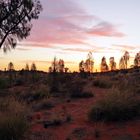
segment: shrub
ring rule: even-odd
[[[20,95],[20,98],[27,101],[29,104],[31,102],[40,100],[45,98],[49,98],[50,97],[50,93],[48,87],[43,85],[42,85],[38,87],[37,86],[37,90],[35,86],[35,88],[33,87],[30,88],[27,94],[25,93],[22,95]]]
[[[95,96],[90,92],[86,92],[80,91],[82,92],[74,92],[71,94],[71,98],[89,98]]]
[[[95,105],[92,108],[88,115],[89,119],[92,121],[97,121],[101,120],[106,121],[123,121],[132,119],[136,117],[136,116],[140,116],[140,101],[136,96],[132,94],[127,91],[124,91],[123,93],[117,89],[112,89],[112,92],[106,96],[101,100],[97,101]]]
[[[88,133],[86,129],[87,128],[81,127],[79,128],[75,128],[72,132],[70,138],[73,139],[78,139],[79,140],[86,139]]]
[[[47,109],[47,110],[53,108],[54,106],[54,104],[52,102],[44,100],[45,101],[41,101],[43,102],[37,104],[33,106],[33,109],[36,111],[44,110]]]
[[[20,86],[24,84],[24,83],[23,79],[19,78],[15,80],[15,84],[13,85],[17,86]]]
[[[27,109],[25,112],[25,108],[24,105],[15,100],[10,98],[11,99],[3,98],[0,103],[0,140],[21,140],[27,131],[28,129],[28,123],[26,119]]]
[[[88,91],[84,91],[84,87],[86,87],[87,81],[78,79],[75,79],[75,80],[70,83],[72,84],[69,84],[68,89],[69,94],[70,92],[70,97],[73,98],[86,98],[93,97],[93,96],[92,92]]]
[[[7,79],[0,78],[0,89],[4,89],[9,88],[9,80]]]
[[[69,122],[73,121],[72,120],[72,117],[69,113],[66,117],[66,121]]]
[[[44,122],[44,128],[47,128],[51,126],[58,126],[62,124],[62,120],[58,119],[53,119],[55,120],[49,121]]]
[[[10,95],[8,89],[1,89],[0,92],[0,97],[5,97]]]
[[[7,97],[3,98],[0,98],[0,114],[3,113],[9,113],[10,115],[15,114],[21,114],[28,113],[28,111],[25,106],[25,104],[24,104],[20,102],[19,102],[12,97]]]
[[[97,79],[93,81],[93,86],[101,88],[111,88],[112,87],[112,83],[108,80],[102,79]]]
[[[2,115],[0,119],[0,139],[3,140],[21,140],[21,139],[24,135],[28,128],[28,125],[26,120],[23,116],[19,115],[13,115],[15,116],[11,115],[13,116],[9,115],[11,116]]]
[[[95,128],[94,133],[95,138],[99,138],[100,136],[100,130],[96,129]]]

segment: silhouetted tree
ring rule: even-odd
[[[29,66],[26,62],[25,70],[28,71],[29,71]]]
[[[86,72],[92,73],[93,71],[94,62],[93,59],[92,52],[89,52],[87,58],[86,62],[85,63],[85,68]]]
[[[58,72],[63,73],[65,70],[65,63],[63,59],[59,59],[59,62],[56,58],[55,56],[51,66],[49,68],[49,73],[53,73],[51,72],[56,73]]]
[[[37,79],[36,81],[37,77],[37,72],[36,71],[37,69],[35,63],[33,63],[31,64],[31,68],[32,80],[33,82],[37,82]]]
[[[69,68],[65,67],[64,69],[66,74],[68,72]]]
[[[54,59],[52,63],[53,74],[54,72],[55,74],[58,70],[58,63],[56,57],[54,57]]]
[[[11,61],[8,65],[8,69],[9,77],[10,84],[11,86],[15,77],[14,68],[14,66],[12,62]]]
[[[64,65],[65,67],[64,60],[62,59],[60,59],[58,63],[58,71],[62,73],[64,72]]]
[[[49,67],[48,72],[51,73],[53,72],[52,67]]]
[[[83,60],[79,63],[79,69],[80,75],[82,78],[86,78],[87,74],[85,72],[85,64]]]
[[[12,62],[11,61],[8,65],[8,71],[13,71],[14,70],[14,66]]]
[[[26,84],[29,79],[29,67],[28,63],[26,63],[25,68],[23,74],[24,72],[24,79],[26,82]]]
[[[109,70],[108,66],[106,62],[106,58],[104,56],[101,61],[101,72],[105,72]]]
[[[85,66],[83,59],[79,64],[79,70],[80,72],[84,72],[85,71],[84,64]]]
[[[110,70],[113,71],[111,70],[116,70],[116,63],[114,59],[114,57],[110,57]]]
[[[31,71],[36,71],[37,69],[35,63],[32,63],[31,67]]]
[[[135,57],[134,61],[134,65],[135,67],[139,67],[140,65],[140,52],[138,52]]]
[[[59,84],[58,86],[59,82],[57,78],[58,66],[58,62],[55,56],[54,59],[52,63],[52,68],[51,66],[52,70],[52,75],[50,75],[51,77],[50,83],[51,83],[50,87],[50,91],[53,93],[54,92],[58,92],[59,87],[58,89]]]
[[[128,63],[130,56],[128,51],[125,51],[124,55],[121,57],[119,64],[119,68],[122,69],[127,69],[128,67]]]
[[[124,57],[121,57],[120,61],[119,62],[119,69],[125,69],[125,66]]]
[[[124,56],[123,55],[125,64],[125,69],[129,68],[128,67],[128,63],[130,56],[128,51],[125,51]]]
[[[42,8],[41,4],[39,0],[0,0],[0,48],[3,48],[4,50],[5,51],[15,47],[17,43],[17,41],[19,41],[25,38],[30,35],[30,31],[32,27],[31,21],[33,20],[31,19],[38,19],[38,17]]]

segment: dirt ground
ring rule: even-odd
[[[53,108],[52,109],[39,112],[35,112],[33,115],[31,134],[32,134],[32,139],[39,140],[97,140],[140,140],[140,120],[134,120],[126,122],[113,123],[109,122],[110,123],[100,122],[89,122],[87,115],[90,109],[98,99],[102,98],[105,94],[106,93],[106,89],[94,88],[94,97],[85,99],[73,99],[69,101],[67,101],[67,99],[64,100]],[[56,117],[65,117],[66,112],[67,113],[71,116],[71,120],[68,122],[64,122],[60,125],[54,126],[49,126],[46,128],[44,128],[44,122],[50,119],[50,115],[52,118],[52,114]]]

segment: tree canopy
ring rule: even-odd
[[[30,35],[30,33],[32,26],[32,22],[31,24],[32,19],[38,19],[40,13],[42,9],[42,6],[39,0],[0,0],[0,48],[3,48],[4,51],[10,50],[11,48],[15,48],[17,41],[19,41],[25,38]]]
[[[13,71],[14,69],[14,65],[11,61],[8,65],[8,69],[9,71]]]
[[[32,63],[31,67],[31,71],[36,71],[37,69],[35,63]]]

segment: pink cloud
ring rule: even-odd
[[[96,36],[117,37],[122,37],[125,35],[117,30],[115,26],[107,22],[104,22],[99,18],[93,15],[89,15],[86,11],[75,2],[71,0],[45,0],[41,0],[42,2],[44,11],[41,15],[39,20],[33,22],[33,28],[30,36],[27,40],[27,42],[33,42],[32,46],[37,47],[41,47],[52,48],[58,44],[63,45],[76,45],[78,44],[87,45],[89,44],[85,43],[88,38],[92,36]],[[87,26],[92,21],[97,25],[89,29]]]
[[[29,41],[25,41],[21,43],[18,43],[19,46],[23,47],[27,46],[25,47],[37,47],[46,48],[50,48],[53,47],[48,44],[44,42],[35,42],[37,41],[31,42],[28,40]],[[17,48],[18,50],[22,50],[22,48]],[[25,49],[24,47],[23,49]]]
[[[113,25],[109,23],[105,22],[102,22],[98,24],[97,25],[90,29],[89,29],[88,33],[93,35],[95,36],[99,36],[114,37],[123,37],[126,35],[124,33],[117,31],[116,26]]]
[[[43,6],[43,10],[44,10],[42,14],[42,16],[51,17],[62,16],[66,16],[78,14],[82,14],[82,15],[86,13],[84,9],[77,4],[74,0],[41,0],[41,2]]]
[[[34,24],[34,27],[32,31],[31,35],[28,40],[34,42],[43,43],[41,42],[48,44],[81,44],[86,37],[85,33],[84,33],[82,28],[78,26],[67,21],[67,19],[63,18],[56,18],[52,19],[44,19],[36,21],[36,24]]]
[[[80,52],[87,52],[91,51],[91,49],[87,49],[77,48],[65,48],[67,49],[63,49],[63,51],[67,51]]]
[[[136,50],[134,49],[138,48],[138,46],[124,45],[112,44],[114,45],[112,45],[114,49],[123,51],[127,51],[125,50],[129,51]]]

